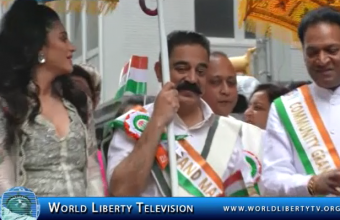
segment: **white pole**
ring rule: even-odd
[[[66,26],[66,31],[68,35],[68,37],[71,42],[73,41],[72,28],[72,24],[71,11],[69,9],[70,5],[70,1],[68,0],[66,3],[66,11],[65,9],[66,16],[65,14],[66,18],[65,24]]]
[[[120,75],[119,82],[119,86],[118,84],[119,88],[122,83],[122,78],[124,71],[126,63],[121,70]]]
[[[103,82],[105,82],[104,66],[104,48],[103,43],[104,39],[103,28],[103,17],[102,13],[98,15],[98,37],[99,43],[98,41],[99,55],[99,71],[101,75],[102,81]],[[105,100],[105,95],[104,97],[105,89],[105,83],[102,83],[101,95],[101,99],[103,103]],[[100,4],[103,2],[99,1],[98,0],[98,4]]]
[[[160,37],[161,48],[161,52],[162,72],[163,82],[169,82],[170,80],[169,62],[168,55],[167,37],[165,29],[164,21],[163,0],[157,0],[158,8],[157,6],[158,14],[158,18]],[[177,165],[175,149],[175,140],[174,127],[173,122],[171,122],[168,127],[168,148],[170,172],[171,184],[172,197],[177,197],[178,195],[178,186]]]
[[[0,5],[0,20],[2,18],[3,14],[3,7],[4,6]]]
[[[81,14],[81,21],[82,39],[82,61],[83,63],[87,63],[87,10],[87,5],[86,0],[83,0],[83,6]]]

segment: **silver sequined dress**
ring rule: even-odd
[[[68,111],[71,123],[70,124],[69,133],[63,139],[57,136],[53,125],[41,115],[37,116],[33,125],[25,123],[23,130],[25,133],[22,143],[18,144],[15,151],[9,154],[0,143],[0,193],[13,186],[23,186],[28,188],[35,192],[37,196],[48,197],[66,197],[103,196],[103,190],[100,173],[100,169],[95,159],[94,152],[89,152],[89,145],[95,145],[95,138],[93,132],[88,132],[86,127],[82,122],[74,106],[64,100],[64,104]],[[2,113],[0,116],[0,141],[3,141],[4,118]]]

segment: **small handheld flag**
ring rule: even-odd
[[[147,79],[148,61],[148,57],[137,56],[133,55],[131,58],[129,63],[125,64],[125,65],[122,70],[119,84],[119,88],[116,94],[114,99],[116,100],[120,100],[124,95],[139,95],[143,96],[147,94]]]

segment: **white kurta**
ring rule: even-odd
[[[301,197],[310,196],[307,187],[308,182],[311,176],[306,175],[304,169],[295,149],[282,123],[281,122],[274,104],[272,104],[270,111],[265,134],[263,140],[263,145],[264,149],[263,154],[263,165],[262,184],[261,191],[267,196],[286,196],[290,197],[297,196]],[[340,152],[340,113],[340,88],[337,88],[333,93],[333,91],[318,87],[316,84],[309,85],[311,94],[314,100],[321,118],[338,152]]]
[[[186,139],[195,149],[198,152],[202,152],[204,146],[208,131],[215,119],[215,116],[209,106],[202,100],[202,107],[204,116],[204,120],[196,125],[192,127],[188,128],[180,118],[176,115],[174,122],[174,131],[175,135],[181,135],[185,134],[189,135]],[[114,135],[109,148],[108,155],[107,177],[109,184],[113,172],[117,165],[131,153],[135,144],[132,140],[128,138],[123,131],[117,129]],[[237,171],[242,167],[247,167],[248,165],[244,157],[244,155],[241,149],[241,141],[239,140],[234,149],[227,168],[227,172],[230,175]],[[139,196],[144,197],[163,197],[155,181],[150,172],[150,176],[148,185],[144,192]],[[145,106],[145,109],[152,115],[154,105],[152,104]],[[244,181],[248,181],[250,177],[246,176]],[[226,140],[227,142],[227,135]]]

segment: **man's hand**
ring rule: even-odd
[[[110,183],[110,191],[112,195],[116,197],[129,196],[140,196],[142,192],[144,192],[149,182],[150,174],[155,158],[157,148],[162,134],[167,125],[171,122],[179,107],[178,93],[173,83],[166,83],[158,95],[155,102],[153,114],[140,138],[135,145],[132,152],[114,169]]]
[[[160,92],[157,97],[154,106],[154,111],[152,117],[154,119],[158,122],[163,126],[167,126],[173,119],[179,108],[178,91],[177,91],[175,86],[176,85],[171,82],[169,82],[165,84]]]
[[[339,191],[340,185],[340,170],[336,169],[337,170],[332,170],[321,174],[314,177],[314,191],[315,195],[327,195],[331,194],[335,195],[340,196],[340,189]]]

